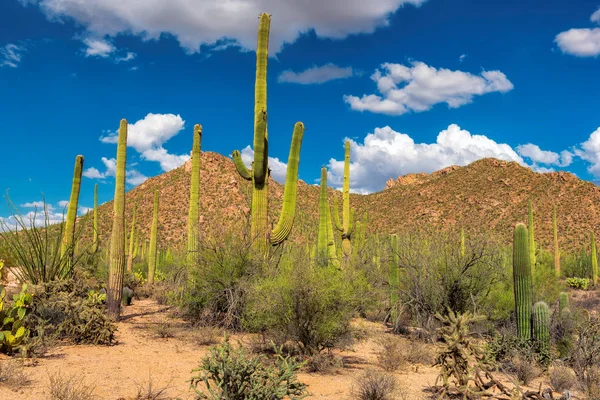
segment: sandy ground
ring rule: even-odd
[[[49,388],[50,376],[58,373],[66,378],[76,376],[92,387],[97,398],[106,400],[135,399],[139,388],[148,389],[149,377],[154,388],[167,388],[169,398],[194,399],[188,381],[192,374],[192,369],[197,367],[210,346],[201,344],[197,333],[185,328],[183,321],[173,318],[168,307],[158,305],[152,300],[140,300],[125,309],[116,334],[117,344],[109,347],[104,346],[72,345],[55,347],[42,358],[26,363],[24,371],[32,382],[16,391],[0,384],[0,400],[39,400],[50,399]],[[352,349],[338,354],[344,359],[344,367],[331,374],[301,373],[299,379],[309,385],[310,399],[350,399],[354,379],[369,368],[376,369],[376,352],[378,348],[375,338],[387,335],[381,325],[360,321],[362,328],[370,333],[368,338],[354,345]],[[437,372],[433,367],[418,365],[409,365],[395,374],[403,387],[404,395],[397,398],[416,400],[428,398],[422,389],[435,383]],[[162,338],[157,335],[156,324],[167,324],[174,338]],[[247,343],[250,335],[233,337]],[[0,363],[8,362],[6,358],[1,358]]]

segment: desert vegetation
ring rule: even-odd
[[[350,203],[350,144],[346,141],[341,213],[337,196],[327,190],[327,169],[322,169],[318,199],[311,206],[318,215],[318,223],[309,223],[296,211],[299,194],[298,170],[304,126],[300,121],[293,127],[285,186],[277,210],[269,193],[270,179],[267,126],[267,72],[270,14],[261,14],[258,32],[254,133],[254,161],[249,169],[238,150],[232,153],[233,163],[248,192],[249,213],[234,224],[201,222],[201,125],[194,125],[189,186],[176,188],[190,194],[185,239],[167,240],[161,225],[163,204],[171,200],[159,189],[150,190],[143,200],[152,210],[152,220],[140,218],[141,203],[130,202],[125,192],[127,120],[120,121],[111,230],[103,232],[96,191],[93,211],[78,219],[76,212],[81,185],[83,156],[76,157],[70,202],[63,223],[50,225],[47,206],[40,210],[43,219],[22,217],[13,204],[15,227],[4,224],[0,238],[0,269],[3,285],[0,297],[0,387],[17,398],[81,399],[104,398],[164,399],[177,398],[242,400],[302,399],[317,394],[314,380],[335,381],[340,376],[351,376],[331,398],[374,399],[448,398],[537,399],[600,398],[600,333],[597,249],[593,230],[576,248],[560,249],[561,209],[550,203],[551,217],[536,215],[537,198],[532,193],[510,232],[510,241],[483,226],[473,230],[458,223],[445,231],[425,223],[390,233],[370,227],[372,216],[367,202]],[[188,388],[182,393],[152,384],[152,378],[131,388],[124,378],[110,394],[95,394],[103,375],[94,378],[63,374],[58,359],[55,370],[48,373],[44,390],[28,392],[35,369],[58,348],[92,347],[102,353],[130,345],[120,329],[158,344],[153,363],[164,370],[191,351],[188,347],[167,354],[167,342],[199,347],[186,379],[172,384]],[[137,329],[125,328],[130,321],[139,321],[140,304],[162,312],[162,320],[148,320]],[[552,242],[540,243],[535,232],[551,218]]]

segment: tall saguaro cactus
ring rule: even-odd
[[[135,236],[136,214],[136,207],[134,206],[133,210],[133,214],[130,233],[129,238],[129,247],[127,263],[127,271],[131,272],[132,270],[134,255]]]
[[[294,222],[300,150],[305,126],[300,122],[295,123],[288,161],[282,211],[278,222],[274,229],[270,230],[268,220],[268,180],[269,176],[268,159],[267,102],[267,86],[266,81],[268,58],[268,47],[271,15],[264,13],[260,17],[258,35],[255,90],[254,130],[254,159],[252,170],[248,170],[242,161],[240,152],[235,150],[232,155],[239,174],[245,179],[252,180],[253,184],[251,210],[251,234],[255,248],[266,256],[269,254],[269,244],[274,245],[280,244],[289,236]]]
[[[200,165],[201,149],[202,127],[199,123],[194,126],[192,154],[192,165],[190,191],[190,199],[188,215],[187,230],[188,234],[187,241],[187,260],[190,265],[197,259],[199,240],[199,203],[200,187],[199,183],[200,177]]]
[[[123,286],[125,263],[125,193],[127,133],[128,124],[126,119],[121,119],[118,137],[116,167],[113,223],[111,237],[109,261],[109,279],[107,287],[107,306],[109,315],[115,320],[119,320]]]
[[[159,201],[159,191],[155,189],[154,196],[154,203],[153,218],[152,222],[150,244],[149,248],[148,261],[148,270],[147,283],[152,284],[154,280],[154,276],[157,264],[157,237],[158,223]]]
[[[342,248],[345,257],[349,257],[352,251],[351,238],[354,227],[353,212],[350,207],[350,200],[349,196],[350,190],[350,143],[347,139],[345,143],[344,169],[343,186],[342,222],[339,220],[337,200],[334,197],[334,219],[337,230],[342,233]]]
[[[461,258],[464,258],[466,253],[465,239],[465,235],[464,230],[465,229],[461,228],[460,235],[460,252]]]
[[[515,306],[518,336],[523,339],[531,339],[531,319],[533,296],[531,265],[530,264],[531,260],[529,252],[529,243],[527,227],[524,224],[520,223],[515,226],[514,232],[513,253],[513,270],[514,288]]]
[[[95,184],[94,189],[94,195],[93,218],[93,239],[92,248],[91,250],[93,254],[97,253],[99,246],[98,222],[98,184]]]
[[[561,272],[560,257],[560,253],[558,241],[558,237],[556,205],[554,205],[553,208],[552,220],[553,226],[553,231],[554,253],[554,258],[555,274],[558,278]]]
[[[61,245],[61,256],[67,255],[68,265],[65,275],[70,276],[73,274],[73,264],[74,247],[75,227],[81,183],[81,179],[84,160],[83,155],[78,155],[75,162],[71,193],[67,211],[66,222]]]
[[[533,201],[529,200],[528,211],[528,230],[529,238],[528,236],[529,244],[529,252],[531,269],[534,270],[536,262],[536,249],[534,235],[534,226],[533,211],[532,202]]]
[[[325,167],[322,166],[321,173],[319,203],[319,228],[317,240],[317,252],[318,256],[323,258],[328,257],[328,231],[327,227],[328,221],[327,211],[329,207],[327,203],[327,171]]]
[[[390,316],[392,325],[396,324],[398,317],[399,286],[400,282],[400,276],[399,271],[400,265],[398,236],[394,234],[390,236],[391,246],[391,253],[389,269],[390,300],[391,306],[391,312]]]
[[[591,254],[592,280],[595,286],[597,284],[598,280],[598,267],[597,248],[594,235],[594,233],[592,230],[591,235]]]

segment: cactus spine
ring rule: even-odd
[[[268,58],[268,47],[271,15],[264,13],[260,17],[260,21],[258,33],[255,91],[254,130],[254,161],[252,167],[252,171],[248,170],[242,161],[240,152],[236,150],[232,154],[236,166],[240,176],[253,182],[251,210],[251,235],[255,249],[267,256],[269,255],[269,244],[274,245],[281,244],[290,234],[293,224],[295,213],[298,170],[299,158],[302,139],[304,132],[304,125],[300,122],[295,123],[288,163],[282,210],[279,221],[273,230],[269,230],[268,217],[268,143],[267,120],[267,88],[266,81]]]
[[[134,254],[134,248],[135,242],[134,238],[135,234],[136,214],[136,207],[134,206],[133,210],[133,214],[130,233],[129,238],[129,247],[127,263],[127,271],[131,272],[132,270]]]
[[[545,302],[541,301],[534,304],[533,309],[533,336],[539,347],[544,349],[548,349],[550,344],[549,325],[549,307]]]
[[[529,200],[528,213],[528,219],[529,249],[530,263],[532,271],[535,269],[536,261],[536,249],[534,237],[534,230],[533,211],[532,202],[533,201]]]
[[[597,249],[593,230],[591,233],[591,254],[592,280],[595,286],[597,284],[598,278],[598,268]]]
[[[98,223],[98,184],[95,184],[94,188],[94,192],[93,225],[93,242],[91,251],[95,254],[98,250],[99,246]]]
[[[554,256],[555,274],[558,278],[561,272],[560,259],[560,254],[558,240],[557,220],[556,209],[556,204],[553,207],[553,213],[552,217],[553,225],[553,229],[554,251]]]
[[[72,183],[72,188],[69,201],[64,232],[61,245],[61,257],[66,255],[67,259],[66,269],[64,275],[67,276],[72,276],[73,272],[73,264],[75,232],[75,226],[77,215],[78,203],[80,191],[82,171],[83,167],[84,159],[82,155],[78,155],[76,158]]]
[[[350,257],[352,250],[351,238],[354,227],[353,212],[350,207],[350,200],[349,196],[350,188],[350,142],[346,139],[345,146],[344,168],[343,187],[342,219],[341,224],[339,220],[337,201],[334,198],[334,207],[335,225],[337,230],[342,233],[342,248],[345,257]]]
[[[198,124],[194,126],[192,154],[192,168],[191,173],[190,196],[187,227],[188,234],[187,241],[187,257],[188,263],[192,264],[197,259],[199,239],[199,203],[200,187],[199,183],[200,177],[200,162],[201,150],[202,126]]]
[[[126,119],[121,119],[118,137],[115,182],[114,209],[110,248],[109,263],[109,279],[107,287],[107,306],[109,315],[115,320],[119,319],[122,295],[125,261],[125,192],[127,137],[128,124]]]
[[[569,301],[568,294],[565,292],[561,292],[559,295],[559,315],[563,316],[562,315],[563,311],[564,310],[569,308]]]
[[[154,196],[154,203],[153,218],[151,230],[151,234],[149,250],[148,259],[148,270],[147,283],[152,284],[154,280],[154,276],[157,264],[157,236],[158,222],[159,200],[159,191],[155,189]]]
[[[524,224],[520,223],[515,226],[514,232],[513,255],[513,272],[514,286],[515,306],[518,336],[523,339],[531,339],[531,317],[533,297],[532,292],[532,275],[531,273],[528,232]]]

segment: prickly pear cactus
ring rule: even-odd
[[[32,295],[27,292],[27,285],[23,284],[21,291],[19,294],[13,296],[13,303],[11,307],[7,307],[5,302],[6,292],[4,287],[0,285],[0,352],[4,353],[11,354],[18,348],[29,335],[29,330],[23,326],[23,322],[26,315],[30,312],[32,300]]]

